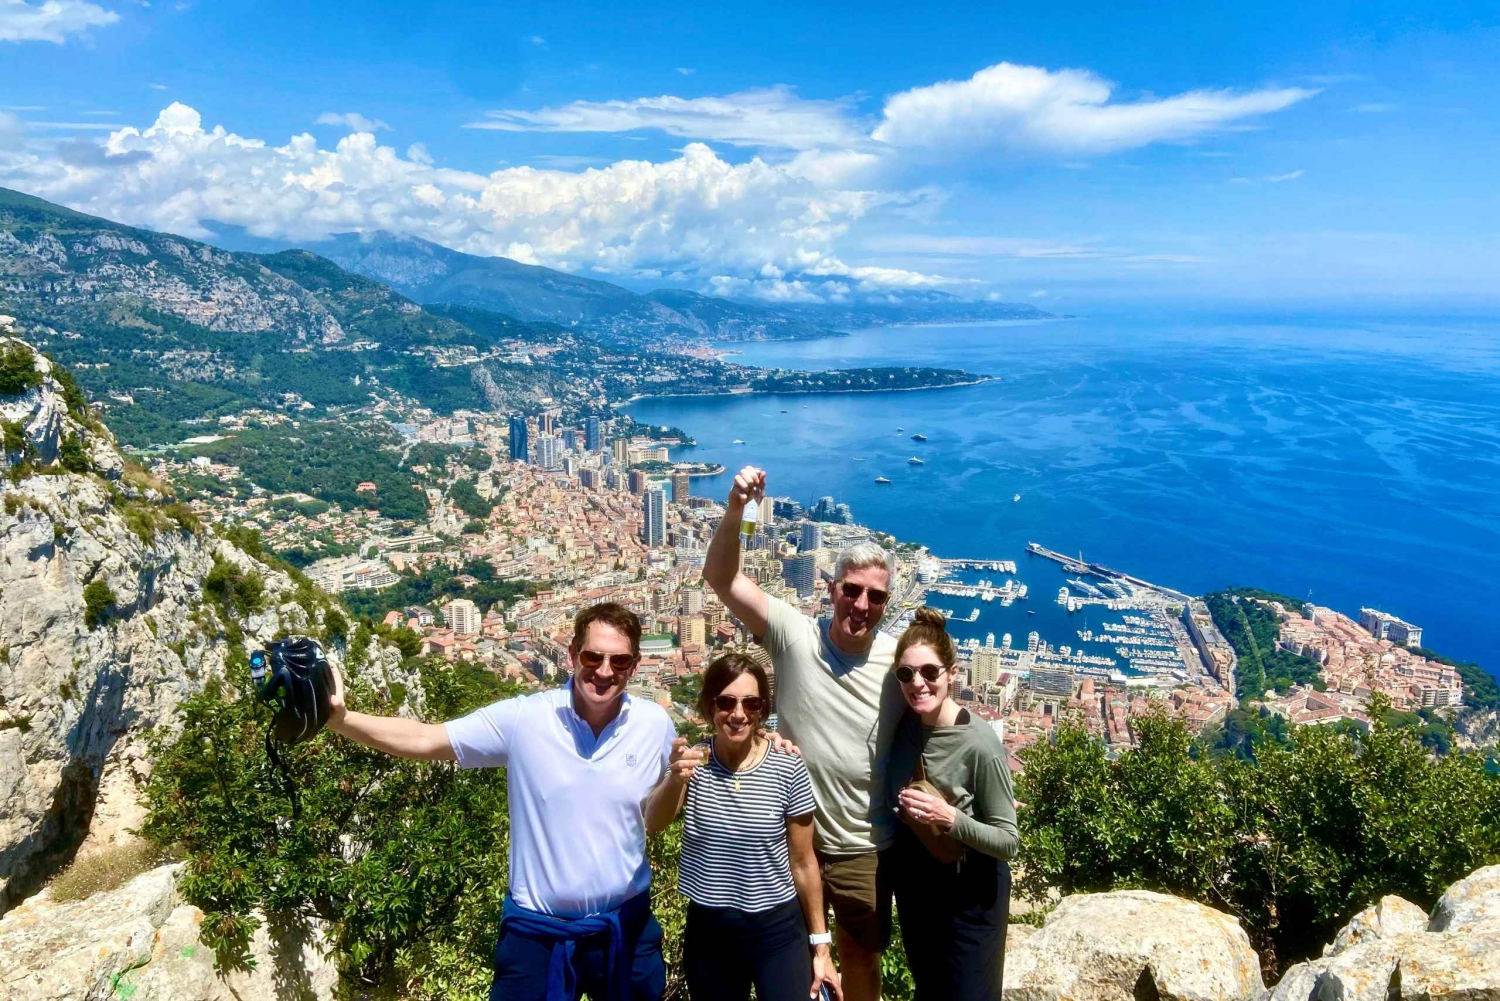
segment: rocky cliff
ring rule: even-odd
[[[0,398],[6,455],[0,507],[0,914],[20,900],[77,853],[128,841],[141,816],[135,784],[148,770],[142,735],[147,728],[170,724],[178,701],[224,670],[234,651],[290,633],[319,633],[329,599],[205,529],[185,506],[171,503],[164,486],[125,464],[107,429],[95,420],[68,377],[18,339],[0,337],[0,389],[20,389]],[[216,567],[219,579],[244,582],[254,601],[212,593]]]

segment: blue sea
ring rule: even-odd
[[[1055,601],[1057,574],[1024,557],[1028,540],[1194,594],[1230,585],[1256,586],[1312,600],[1356,616],[1362,604],[1381,608],[1424,627],[1427,647],[1500,670],[1500,618],[1494,606],[1500,579],[1500,321],[1093,317],[1034,322],[883,328],[815,341],[748,345],[735,359],[748,364],[812,369],[905,364],[956,367],[1001,378],[968,388],[893,393],[652,399],[626,408],[636,420],[685,428],[699,443],[673,457],[767,468],[769,492],[811,502],[826,494],[851,505],[857,521],[928,546],[940,556],[1018,560],[1034,611]],[[996,602],[971,632],[1026,630],[1024,602],[1002,616]],[[693,491],[717,495],[728,489],[728,475],[693,480]],[[1044,640],[1071,642],[1062,629]]]

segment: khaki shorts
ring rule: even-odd
[[[883,853],[871,852],[865,854],[833,857],[818,853],[825,903],[833,908],[835,925],[867,951],[877,953],[887,948],[891,935],[892,893]]]

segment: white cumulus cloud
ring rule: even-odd
[[[326,112],[321,114],[314,120],[314,124],[344,127],[356,132],[365,132],[372,133],[376,131],[392,129],[389,124],[379,118],[369,118],[357,112],[338,113],[332,112]]]
[[[1064,70],[1000,63],[979,71],[967,80],[946,81],[905,91],[887,99],[874,139],[899,147],[935,147],[947,150],[1004,147],[1018,150],[1082,155],[1107,153],[1158,142],[1186,140],[1285,108],[1317,93],[1306,88],[1275,88],[1250,91],[1200,90],[1165,98],[1111,103],[1113,85],[1090,71]]]
[[[777,86],[719,96],[688,98],[667,95],[629,100],[583,101],[536,110],[497,110],[486,113],[484,120],[469,124],[468,128],[513,131],[588,133],[655,129],[677,137],[725,142],[734,145],[805,150],[833,146],[857,146],[868,140],[852,116],[849,101],[803,100],[788,86]]]
[[[0,0],[0,41],[44,41],[62,44],[68,34],[81,32],[90,27],[110,25],[120,20],[118,15],[95,4],[78,0],[45,0],[37,5],[22,0]]]
[[[732,165],[701,143],[688,143],[675,159],[657,163],[629,160],[577,172],[516,166],[486,174],[439,168],[417,147],[402,154],[365,131],[347,135],[329,150],[304,133],[279,146],[204,125],[196,109],[174,102],[148,128],[117,129],[88,162],[66,162],[35,152],[0,153],[0,183],[119,221],[206,239],[214,221],[245,226],[252,234],[310,241],[338,232],[385,230],[422,237],[470,253],[505,256],[564,269],[586,268],[622,276],[651,270],[701,275],[800,274],[855,283],[864,288],[915,287],[949,283],[944,279],[895,268],[849,267],[838,258],[835,246],[863,216],[898,197],[877,192],[824,187],[759,158]]]

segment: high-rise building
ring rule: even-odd
[[[631,470],[628,475],[628,482],[630,492],[638,496],[644,495],[647,491],[647,476],[642,470]]]
[[[510,452],[512,460],[522,462],[530,461],[529,436],[526,416],[522,415],[514,415],[509,418]]]
[[[1073,693],[1073,672],[1067,667],[1032,667],[1029,684],[1035,694],[1062,697],[1071,697]]]
[[[823,542],[823,535],[822,526],[815,522],[806,522],[801,525],[799,544],[799,551],[806,552],[822,548]]]
[[[796,590],[799,597],[808,597],[813,594],[816,577],[816,558],[810,553],[803,553],[782,561],[782,575],[787,584]]]
[[[704,605],[704,590],[700,587],[689,587],[682,590],[681,595],[682,599],[681,610],[685,615],[695,615],[703,611]]]
[[[600,419],[596,416],[587,417],[584,430],[585,450],[593,454],[601,450],[601,434]]]
[[[564,448],[569,451],[574,452],[579,451],[580,436],[576,428],[566,428],[561,431],[560,435]]]
[[[628,468],[630,464],[629,451],[629,443],[627,439],[620,438],[615,440],[612,444],[612,456],[614,463],[622,469]]]
[[[988,643],[974,651],[972,666],[972,684],[976,689],[983,685],[992,686],[997,682],[1001,671],[1001,651],[994,646],[992,633]]]
[[[563,449],[560,439],[551,435],[545,435],[539,437],[535,443],[534,454],[535,464],[545,469],[556,469],[561,467],[561,462]]]
[[[580,482],[583,487],[592,490],[598,490],[601,486],[601,476],[598,470],[590,468],[586,468],[579,471]]]
[[[576,476],[578,472],[578,461],[573,455],[565,455],[562,461],[562,467],[565,474],[569,476]]]
[[[445,621],[455,634],[460,636],[476,634],[480,631],[482,620],[478,608],[471,600],[461,598],[450,601],[442,607]]]
[[[688,472],[674,471],[671,476],[672,499],[673,503],[686,503],[690,495],[690,478]]]
[[[665,515],[666,501],[665,494],[659,489],[647,489],[643,495],[643,520],[642,541],[649,547],[656,547],[664,545],[666,540],[666,519]]]
[[[555,424],[558,414],[554,411],[545,411],[540,415],[538,420],[540,432],[545,435],[549,435],[553,433],[555,428]]]
[[[680,647],[686,647],[691,645],[704,646],[706,632],[704,619],[700,616],[681,616],[678,622],[678,637]]]

